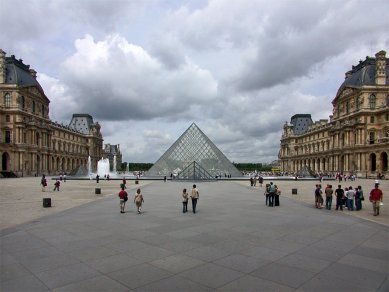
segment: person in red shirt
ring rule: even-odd
[[[381,189],[379,189],[379,185],[377,182],[375,185],[375,188],[371,190],[369,198],[370,202],[372,202],[373,207],[374,215],[375,216],[379,215],[380,204],[383,200],[383,194]]]
[[[118,195],[120,199],[120,213],[125,213],[125,204],[128,199],[128,195],[127,193],[124,189],[124,187],[122,187],[121,190]]]

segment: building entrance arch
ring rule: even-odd
[[[10,157],[8,153],[6,152],[5,151],[2,155],[2,169],[0,170],[5,171],[9,171],[10,169]]]
[[[377,154],[373,153],[371,154],[370,155],[370,169],[372,172],[376,171],[376,155]]]
[[[380,156],[381,166],[382,171],[384,172],[388,171],[388,154],[386,152],[382,152]]]

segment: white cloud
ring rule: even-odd
[[[384,0],[365,1],[361,0],[312,1],[308,0],[287,1],[248,0],[234,1],[215,0],[203,1],[170,1],[82,0],[75,3],[63,0],[43,0],[39,1],[3,0],[0,12],[0,25],[6,28],[0,36],[1,49],[22,59],[38,71],[38,79],[50,100],[50,115],[53,120],[68,123],[73,113],[88,112],[101,124],[105,143],[120,144],[126,161],[155,162],[194,121],[231,160],[238,162],[263,162],[276,160],[283,123],[296,113],[311,113],[314,120],[327,118],[332,111],[331,102],[344,79],[344,73],[366,56],[389,48],[389,36],[387,32],[389,3]],[[18,13],[9,13],[17,7]]]

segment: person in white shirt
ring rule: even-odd
[[[346,195],[347,199],[347,207],[349,211],[353,211],[354,209],[354,201],[355,193],[354,189],[350,186],[348,190],[345,195]]]

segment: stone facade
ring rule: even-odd
[[[90,120],[89,124],[81,130],[71,123],[67,126],[51,121],[49,117],[49,105],[50,101],[36,79],[36,71],[32,69],[21,60],[17,60],[14,56],[6,57],[5,52],[0,49],[0,128],[1,132],[0,143],[1,172],[4,177],[13,173],[19,176],[39,175],[43,174],[52,175],[64,172],[68,173],[80,167],[87,167],[89,154],[92,162],[92,169],[96,170],[97,162],[102,156],[103,139],[100,130],[100,125],[93,122],[93,118],[86,114],[75,114]]]
[[[376,177],[382,174],[389,178],[388,164],[389,138],[389,61],[386,57],[386,51],[380,51],[373,57],[368,57],[346,73],[346,77],[332,102],[333,114],[327,119],[314,122],[303,131],[295,132],[296,126],[293,122],[284,124],[279,155],[280,166],[283,171],[295,173],[306,166],[316,173],[334,173],[353,174],[359,177]],[[305,117],[308,115],[296,115],[292,117],[296,120],[299,116]]]

